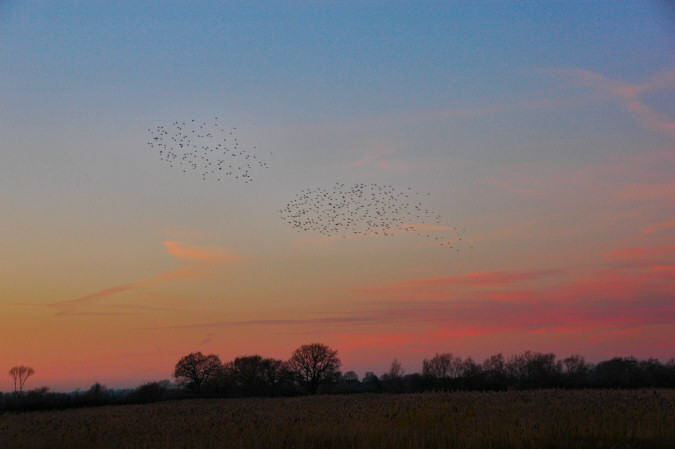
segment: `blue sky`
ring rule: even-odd
[[[293,110],[301,117],[331,117],[349,114],[379,115],[400,109],[423,110],[494,102],[533,87],[531,71],[544,68],[581,67],[634,82],[670,66],[674,37],[667,24],[666,7],[655,2],[471,2],[263,2],[253,5],[236,2],[123,2],[107,3],[38,1],[27,4],[11,1],[4,5],[1,56],[5,69],[4,90],[73,90],[96,97],[111,92],[157,101],[172,90],[177,95],[208,91],[221,100],[235,103],[244,111],[253,110],[258,115],[274,116],[270,106]]]

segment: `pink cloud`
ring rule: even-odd
[[[215,265],[208,263],[204,264],[193,264],[185,265],[174,270],[172,270],[158,274],[149,279],[150,282],[175,281],[186,280],[208,279],[214,276],[207,268],[215,266]]]
[[[455,109],[451,109],[435,112],[421,114],[415,117],[421,119],[446,119],[469,118],[495,114],[511,109],[514,106],[508,105],[491,105],[493,106],[475,107],[471,107]]]
[[[346,357],[364,357],[364,363],[389,351],[399,351],[417,356],[433,347],[467,348],[476,342],[491,342],[497,353],[510,342],[542,341],[555,346],[566,340],[584,341],[612,336],[612,344],[625,349],[631,346],[635,335],[644,336],[646,342],[675,340],[675,333],[663,330],[675,320],[675,289],[671,281],[675,273],[675,264],[672,260],[672,246],[640,247],[621,248],[607,253],[606,265],[598,271],[557,283],[555,287],[527,283],[561,273],[556,270],[536,270],[473,272],[458,275],[422,278],[380,285],[360,292],[357,304],[328,316],[323,312],[307,318],[278,318],[237,321],[216,321],[178,325],[171,328],[261,328],[278,329],[286,335],[319,336],[333,343]],[[439,286],[461,286],[461,293],[442,291]],[[624,263],[637,264],[627,269]],[[662,259],[656,263],[651,261],[655,257]]]
[[[506,284],[536,279],[558,273],[557,271],[532,271],[528,272],[512,271],[476,272],[467,273],[462,275],[452,275],[433,278],[418,279],[409,281],[401,284],[405,286],[426,285],[460,285],[483,286]]]
[[[646,183],[644,182],[627,184],[618,194],[619,198],[623,200],[649,200],[656,199],[671,200],[675,199],[675,180],[668,183]]]
[[[614,261],[621,261],[639,259],[660,257],[669,256],[675,256],[675,245],[660,245],[662,246],[636,247],[622,248],[609,251],[606,254],[607,258]]]
[[[432,164],[410,159],[400,158],[391,158],[387,157],[394,152],[392,151],[388,151],[386,152],[379,152],[375,155],[366,156],[363,158],[349,165],[349,168],[355,168],[368,169],[375,172],[392,173],[403,173],[421,169],[435,168]]]
[[[675,221],[668,221],[654,224],[647,227],[643,229],[643,233],[646,235],[657,233],[667,230],[675,228]]]
[[[331,317],[305,318],[273,319],[267,319],[236,321],[200,322],[169,326],[164,326],[149,328],[154,330],[163,329],[179,329],[202,328],[219,328],[240,327],[263,326],[281,326],[287,328],[291,327],[312,326],[320,326],[325,329],[328,326],[351,326],[363,323],[372,322],[375,317],[361,316],[335,316]]]
[[[426,339],[425,332],[381,332],[377,333],[359,332],[340,336],[339,347],[341,351],[350,352],[366,347],[399,347],[420,341]]]
[[[516,185],[512,182],[507,181],[498,179],[486,179],[480,182],[484,184],[492,186],[496,188],[501,191],[507,191],[511,193],[533,199],[543,199],[547,197],[547,194],[539,190],[522,186]]]
[[[401,159],[397,159],[393,160],[379,160],[374,163],[373,166],[383,172],[392,173],[396,173],[409,172],[418,169],[424,168],[428,168],[430,164],[425,164],[414,162],[409,161]]]
[[[572,164],[568,166],[540,167],[527,163],[504,166],[490,180],[482,183],[494,187],[492,193],[510,200],[516,195],[531,200],[545,198],[560,204],[564,204],[578,208],[589,207],[588,212],[593,213],[611,209],[619,213],[639,213],[642,220],[649,219],[649,211],[655,207],[666,208],[675,204],[675,181],[671,178],[675,165],[675,147],[656,150],[645,150],[638,153],[618,155],[602,161],[580,165]],[[600,203],[609,206],[600,208],[595,206]]]
[[[243,261],[244,259],[224,248],[197,246],[178,241],[165,241],[164,244],[168,250],[169,254],[188,263],[176,269],[163,272],[139,281],[106,288],[77,298],[51,303],[45,305],[58,309],[60,314],[97,314],[120,313],[118,312],[92,311],[82,312],[76,308],[82,305],[89,304],[125,292],[149,287],[166,282],[213,278],[214,274],[212,269],[227,263]]]
[[[164,244],[171,255],[179,259],[186,260],[192,260],[214,262],[219,262],[238,261],[242,259],[235,254],[229,253],[227,249],[218,247],[198,246],[179,241],[163,241]]]
[[[373,164],[376,161],[382,158],[390,155],[394,153],[394,149],[380,149],[370,154],[365,155],[360,159],[350,164],[351,168],[361,167]]]
[[[106,298],[106,297],[130,290],[136,289],[144,285],[144,282],[136,282],[138,283],[125,284],[104,289],[98,291],[87,295],[72,299],[59,302],[53,304],[57,305],[77,303]]]
[[[572,280],[554,287],[534,285],[530,287],[505,288],[521,280],[536,279],[557,271],[471,273],[464,275],[414,280],[362,291],[371,306],[365,307],[364,314],[379,318],[381,322],[399,326],[439,326],[452,329],[458,335],[469,335],[473,332],[484,333],[551,331],[595,330],[621,328],[625,329],[670,323],[675,320],[675,284],[671,283],[675,275],[675,263],[672,259],[651,263],[643,258],[657,255],[672,255],[672,246],[660,248],[628,248],[610,252],[612,264],[594,274]],[[434,290],[428,286],[466,285],[470,288],[460,293]],[[628,265],[613,265],[614,260],[629,261]],[[472,287],[488,287],[487,291]]]
[[[621,81],[608,78],[588,70],[576,69],[548,70],[548,72],[559,73],[573,78],[579,85],[603,92],[623,104],[627,111],[633,114],[641,125],[646,128],[669,136],[675,140],[675,119],[665,114],[656,111],[645,104],[639,97],[643,94],[649,92],[671,91],[675,90],[675,71],[671,71],[660,74],[647,83],[641,84],[629,84]]]
[[[422,293],[429,296],[439,297],[439,290],[457,286],[480,287],[485,287],[508,284],[538,279],[560,273],[559,271],[549,270],[544,271],[505,271],[483,272],[472,272],[459,275],[451,275],[427,278],[412,279],[404,281],[397,281],[388,285],[372,288],[363,289],[362,291],[369,294],[376,293],[384,293],[391,292],[400,295],[405,295],[411,292]],[[443,297],[444,293],[440,293],[440,297]]]

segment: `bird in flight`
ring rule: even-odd
[[[237,137],[233,137],[236,128],[228,129],[220,125],[217,116],[211,121],[200,122],[195,119],[184,122],[175,121],[169,125],[159,125],[153,128],[147,128],[150,135],[148,145],[157,152],[160,160],[173,168],[178,168],[182,173],[198,175],[203,181],[211,180],[222,181],[227,177],[247,183],[254,182],[254,174],[260,170],[269,168],[269,163],[257,153],[256,147],[244,148]],[[227,164],[227,171],[222,170]]]
[[[358,183],[348,185],[338,182],[330,188],[321,187],[302,190],[278,212],[285,221],[300,232],[314,232],[327,237],[355,235],[373,235],[389,237],[402,233],[413,233],[420,237],[431,239],[440,246],[452,246],[461,240],[462,232],[455,227],[441,225],[441,216],[424,206],[423,199],[431,194],[421,195],[409,187],[403,190],[390,185]]]

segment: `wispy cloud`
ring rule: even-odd
[[[474,286],[497,285],[509,284],[524,281],[538,279],[543,277],[561,273],[560,271],[552,270],[541,270],[539,271],[503,271],[481,272],[473,272],[460,275],[452,275],[433,278],[416,279],[402,284],[407,286],[428,285],[470,285]]]
[[[595,206],[600,203],[612,206],[613,210],[620,214],[640,208],[643,219],[650,219],[645,207],[671,208],[675,203],[675,181],[671,178],[675,165],[675,151],[666,149],[646,149],[636,154],[619,154],[601,161],[576,164],[542,167],[527,163],[499,167],[490,179],[481,183],[492,187],[491,192],[506,199],[521,198],[532,200],[547,199],[549,203],[566,204],[580,210],[586,207],[586,212],[592,214],[601,210]],[[667,229],[669,221],[654,229]]]
[[[107,310],[83,311],[80,307],[86,305],[90,306],[99,303],[103,300],[115,295],[130,291],[156,286],[162,283],[180,281],[212,278],[214,274],[214,268],[227,264],[246,260],[226,248],[210,246],[198,246],[179,241],[164,241],[168,254],[179,260],[187,262],[186,264],[176,269],[160,273],[136,282],[109,287],[78,297],[44,305],[56,309],[58,314],[62,315],[103,314],[119,314],[128,312],[112,312]],[[124,306],[135,311],[144,309],[142,305],[130,307]],[[108,309],[113,305],[107,304]]]
[[[668,256],[675,259],[675,245],[661,245],[659,246],[646,246],[622,248],[617,249],[606,252],[606,257],[612,261],[621,261],[651,258],[658,258]]]
[[[629,338],[635,330],[666,325],[675,321],[675,306],[672,302],[674,291],[671,280],[675,274],[675,264],[671,245],[660,248],[622,248],[607,253],[604,267],[596,272],[576,277],[571,273],[558,270],[536,270],[473,272],[458,275],[421,278],[364,289],[359,294],[360,301],[346,310],[335,309],[328,317],[325,311],[316,311],[316,315],[303,318],[280,318],[245,320],[193,322],[147,328],[157,330],[272,328],[285,333],[314,335],[318,331],[336,341],[343,351],[358,351],[362,348],[374,348],[410,345],[425,345],[498,334],[536,334],[544,332],[593,332],[603,334],[621,332],[622,338]],[[461,292],[445,291],[435,296],[428,294],[429,288],[440,286],[461,287]],[[555,286],[531,282],[560,275]],[[617,262],[644,262],[628,267]],[[661,256],[660,260],[653,260],[654,256]],[[572,277],[566,280],[561,275]]]
[[[660,133],[675,137],[675,118],[655,110],[646,104],[643,97],[648,94],[663,92],[673,92],[675,88],[675,70],[666,71],[656,75],[643,84],[632,84],[616,79],[612,79],[586,69],[578,68],[545,68],[536,70],[540,74],[563,76],[578,86],[592,89],[590,92],[571,96],[541,96],[532,99],[532,93],[513,101],[490,105],[430,111],[397,117],[361,119],[357,126],[384,124],[391,126],[408,124],[427,121],[450,120],[465,118],[475,118],[521,110],[533,110],[574,106],[610,99],[620,102],[626,111],[634,115],[642,126]]]
[[[225,248],[205,246],[198,246],[179,241],[163,241],[170,255],[182,260],[188,260],[214,262],[234,262],[243,260],[237,255],[230,252]]]
[[[353,168],[361,167],[370,165],[379,160],[394,153],[396,150],[389,148],[383,149],[378,149],[369,154],[367,154],[358,160],[348,165]]]
[[[481,181],[483,184],[495,187],[502,192],[506,191],[510,193],[532,199],[544,199],[549,196],[541,190],[517,185],[512,181],[508,181],[494,178],[492,179],[486,179]]]
[[[622,200],[636,201],[649,200],[675,200],[675,180],[668,183],[648,182],[641,181],[643,182],[634,182],[626,184],[624,188],[621,191],[617,192],[617,197]]]
[[[150,284],[150,279],[134,283],[120,285],[103,289],[83,296],[50,304],[55,307],[70,305],[102,299],[114,295],[127,291],[136,289],[144,286]]]
[[[640,124],[646,128],[667,135],[675,140],[675,118],[671,117],[664,113],[655,110],[646,104],[642,98],[643,94],[666,91],[675,92],[675,71],[669,71],[659,74],[646,83],[640,84],[633,84],[610,78],[588,70],[576,68],[568,69],[546,69],[541,71],[548,73],[560,74],[571,78],[577,85],[594,89],[617,101],[638,120]]]
[[[146,328],[151,330],[170,329],[216,328],[259,326],[282,326],[286,327],[301,326],[314,326],[318,325],[322,326],[337,325],[362,323],[375,321],[376,317],[360,316],[340,316],[338,317],[308,318],[306,319],[273,319],[230,321],[204,322],[200,323],[192,323],[177,325]]]
[[[669,323],[675,320],[675,305],[672,301],[675,291],[672,280],[675,275],[675,260],[672,246],[656,248],[625,248],[608,253],[608,263],[597,272],[551,286],[517,284],[522,281],[538,279],[561,272],[554,270],[519,272],[493,272],[420,279],[365,289],[361,292],[370,304],[361,308],[364,316],[379,317],[380,323],[388,323],[401,327],[411,326],[416,327],[448,328],[458,331],[468,330],[484,333],[497,333],[511,331],[571,330],[629,328]],[[462,291],[430,289],[432,287],[465,285]],[[661,256],[660,260],[652,260],[656,256]]]
[[[357,169],[380,173],[401,173],[408,172],[422,168],[430,168],[429,164],[421,162],[413,157],[405,157],[400,154],[400,150],[406,146],[401,142],[395,140],[379,138],[381,139],[368,139],[365,141],[352,144],[357,147],[363,147],[358,158],[355,161],[335,167],[338,169],[348,169],[352,170]]]
[[[667,221],[653,224],[648,226],[643,229],[643,233],[646,235],[658,233],[668,230],[675,229],[675,220]]]
[[[368,294],[392,293],[399,297],[425,295],[433,297],[443,297],[448,289],[455,287],[490,287],[534,280],[563,273],[562,271],[554,270],[541,270],[537,271],[507,271],[473,272],[457,275],[452,275],[412,279],[403,281],[396,281],[388,285],[366,288],[361,291]]]

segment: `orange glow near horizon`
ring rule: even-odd
[[[642,340],[660,344],[635,356],[669,358],[675,341],[663,341],[663,331],[675,318],[675,308],[672,303],[673,256],[673,245],[619,248],[606,252],[607,265],[592,276],[575,277],[558,270],[473,272],[467,274],[395,281],[390,285],[362,288],[329,313],[308,309],[306,316],[286,317],[262,312],[267,316],[250,320],[240,313],[199,311],[194,302],[166,301],[161,280],[174,284],[208,279],[203,277],[157,275],[145,281],[113,287],[59,303],[26,306],[10,305],[24,317],[20,323],[3,321],[4,334],[14,336],[14,343],[35,341],[32,351],[4,353],[5,363],[14,360],[37,367],[33,382],[59,389],[84,388],[88,378],[117,387],[170,377],[174,362],[184,354],[197,350],[218,354],[224,360],[253,353],[285,359],[298,345],[317,340],[334,345],[343,358],[343,370],[384,372],[393,357],[403,361],[408,373],[433,353],[449,351],[478,359],[497,352],[512,354],[535,348],[565,356],[571,351],[583,354],[583,337],[613,334],[626,341],[639,334]],[[180,253],[180,259],[222,263],[241,259],[237,257],[221,257],[220,253],[192,250]],[[566,335],[580,347],[538,342],[544,334]],[[617,346],[615,341],[599,339],[593,353]],[[480,341],[494,342],[480,349]],[[64,382],[63,373],[74,372]],[[174,246],[182,248],[194,248],[186,244]]]

